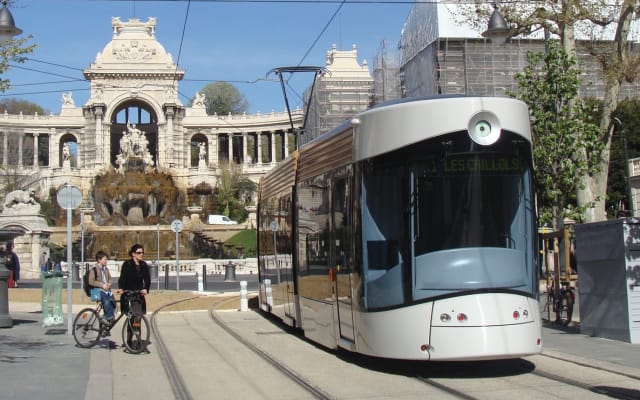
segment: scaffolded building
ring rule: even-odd
[[[438,7],[436,3],[415,3],[406,21],[400,40],[402,88],[405,97],[459,94],[498,96],[505,96],[518,90],[514,75],[523,71],[527,64],[527,52],[545,52],[545,39],[525,38],[511,39],[503,45],[495,45],[485,38],[475,37],[458,37],[444,36],[439,28],[440,18],[444,18],[443,9]],[[607,43],[602,41],[580,40],[576,42],[577,52],[577,60],[582,71],[581,82],[581,96],[603,99],[605,85],[600,64],[592,54],[592,49]],[[620,98],[637,97],[639,84],[625,82],[621,89]]]
[[[357,50],[355,44],[350,51],[339,51],[334,44],[332,49],[327,52],[325,73],[317,78],[313,92],[308,89],[305,93],[305,107],[308,108],[304,132],[300,139],[300,144],[303,144],[339,125],[359,112],[367,109],[371,103],[373,82],[366,59],[359,65],[357,58]]]

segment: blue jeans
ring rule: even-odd
[[[111,294],[101,291],[100,294],[104,312],[104,318],[108,320],[113,320],[115,317],[115,303]]]

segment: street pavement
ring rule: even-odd
[[[9,312],[13,321],[12,327],[0,329],[0,361],[2,365],[0,379],[2,386],[0,398],[22,400],[42,399],[53,400],[104,400],[150,396],[156,399],[172,399],[173,395],[166,379],[158,379],[164,372],[159,356],[154,352],[139,356],[124,354],[121,346],[113,350],[108,349],[106,340],[101,341],[102,348],[82,349],[76,346],[73,337],[66,332],[66,325],[43,328],[39,303],[16,303],[9,304]],[[544,353],[550,356],[600,368],[616,371],[640,379],[640,345],[588,336],[579,333],[579,327],[558,327],[551,324],[543,328]],[[141,386],[133,390],[142,396],[133,396],[132,390],[114,385],[126,376],[135,376],[142,382]],[[245,320],[264,325],[265,320],[259,316]],[[222,318],[231,318],[236,312],[221,313]],[[74,314],[84,305],[73,306]],[[114,336],[116,343],[121,339]],[[246,329],[253,329],[249,324]]]

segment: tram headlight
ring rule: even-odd
[[[473,141],[481,145],[490,145],[494,143],[499,139],[501,132],[501,126],[497,117],[493,113],[484,111],[476,114],[469,120],[468,131],[470,137]]]
[[[451,320],[451,316],[448,314],[446,313],[444,313],[440,315],[440,318],[441,322],[445,323],[450,321]]]

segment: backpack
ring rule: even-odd
[[[83,277],[83,287],[85,294],[89,297],[91,297],[91,291],[92,287],[89,284],[89,274],[92,269],[94,272],[94,280],[97,280],[97,270],[94,266],[86,271]]]

